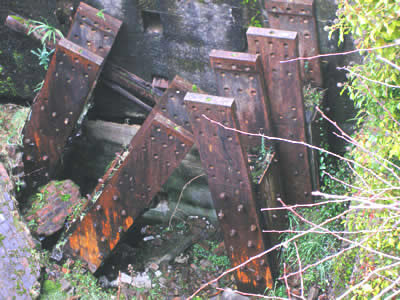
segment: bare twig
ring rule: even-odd
[[[394,47],[400,45],[400,40],[395,43],[377,47],[361,49],[357,49],[345,52],[335,53],[320,54],[315,56],[305,57],[300,57],[292,59],[281,61],[279,62],[282,63],[287,63],[302,60],[311,60],[323,57],[338,56],[347,55],[360,52],[375,51],[381,49],[392,47]]]
[[[183,187],[179,196],[177,203],[173,212],[171,215],[169,222],[169,227],[173,226],[172,225],[172,220],[174,217],[177,211],[179,205],[183,196],[183,194],[186,188],[194,181],[199,178],[203,176],[205,176],[205,174],[201,174],[197,176],[188,181]]]
[[[335,69],[341,70],[345,70],[355,76],[371,82],[385,86],[392,88],[400,88],[400,86],[396,85],[388,84],[384,82],[379,81],[372,79],[360,74],[353,71],[346,67],[338,67]]]
[[[400,71],[400,66],[397,65],[385,58],[382,58],[384,57],[378,55],[376,58],[379,60],[380,60],[386,63],[387,64],[388,64],[394,68]]]

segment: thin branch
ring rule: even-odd
[[[394,68],[400,71],[400,66],[397,65],[385,58],[382,58],[384,57],[378,55],[377,58],[377,59],[382,61],[388,64]]]
[[[296,141],[275,137],[267,136],[263,134],[255,133],[250,133],[226,126],[219,122],[211,119],[204,114],[201,116],[208,120],[212,123],[231,131],[250,136],[256,136],[266,138],[266,139],[289,143],[300,145],[325,153],[342,160],[350,162],[370,173],[378,179],[387,185],[392,187],[393,185],[387,181],[370,169],[353,160],[344,157],[332,152],[316,146],[306,143],[302,141]]]
[[[201,174],[189,180],[183,187],[180,194],[176,205],[172,214],[171,215],[169,222],[169,227],[171,227],[172,223],[172,219],[173,219],[177,211],[179,205],[183,196],[183,194],[187,187],[194,181],[199,178],[203,176],[205,176],[205,174]]]
[[[350,73],[357,77],[359,77],[368,81],[385,86],[392,88],[400,88],[400,86],[396,85],[388,84],[384,82],[378,81],[367,77],[353,71],[345,67],[338,67],[335,69],[341,70],[345,70]]]
[[[305,300],[304,295],[304,286],[303,275],[303,271],[300,257],[298,249],[297,244],[295,241],[294,244],[296,252],[297,259],[299,267],[300,285],[301,293],[300,297]]]
[[[396,46],[400,45],[400,41],[399,41],[395,43],[382,46],[370,48],[361,49],[357,49],[345,52],[335,53],[320,54],[318,55],[307,57],[300,57],[292,59],[281,61],[279,62],[282,63],[287,63],[300,60],[311,60],[323,57],[347,55],[360,52],[369,51],[373,51],[377,50]]]

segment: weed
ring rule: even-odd
[[[193,262],[198,265],[199,264],[201,260],[205,259],[211,262],[212,264],[213,265],[209,268],[214,271],[215,267],[217,267],[223,269],[227,269],[231,266],[229,258],[225,255],[217,255],[213,253],[214,251],[218,246],[219,245],[215,243],[210,241],[206,241],[210,247],[210,250],[206,250],[201,246],[199,244],[195,244],[193,247]]]
[[[104,20],[105,20],[104,9],[102,9],[98,11],[96,15],[98,17]]]
[[[33,34],[31,33],[37,32],[43,34],[41,41],[45,46],[46,42],[51,42],[55,45],[57,41],[57,37],[64,38],[64,37],[61,31],[55,27],[51,25],[49,25],[47,21],[41,22],[42,21],[30,20],[28,22],[30,26],[30,28],[28,32],[28,35]]]
[[[42,49],[38,48],[37,51],[33,50],[31,50],[31,53],[38,57],[39,61],[39,65],[44,67],[45,71],[46,69],[47,71],[50,60],[50,58],[54,51],[54,49],[49,51],[47,49],[44,43],[42,46]]]

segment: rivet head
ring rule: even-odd
[[[66,126],[69,122],[69,119],[67,118],[65,118],[64,123]]]
[[[299,173],[296,169],[296,171],[293,172],[295,173],[292,173],[296,176],[300,174]]]
[[[299,157],[302,158],[304,157],[304,153],[299,153]]]
[[[255,246],[253,242],[252,241],[248,241],[247,245],[249,249],[250,248],[253,248]]]
[[[256,281],[259,282],[261,282],[263,279],[263,277],[259,275],[256,276]]]
[[[97,205],[96,208],[97,211],[100,211],[102,207],[100,206],[102,205]]]
[[[224,218],[225,215],[224,214],[221,209],[218,213],[218,217],[220,220]]]
[[[266,261],[263,259],[261,259],[260,262],[260,266],[265,266],[266,265]]]
[[[232,246],[230,246],[229,249],[232,253],[234,251],[234,247]]]
[[[41,158],[45,161],[48,160],[48,156],[45,155]]]
[[[250,231],[253,232],[257,231],[257,226],[254,224],[253,223],[250,227]]]
[[[104,236],[101,237],[101,242],[105,242],[106,241],[106,237]]]
[[[122,210],[121,213],[122,216],[126,216],[126,210]]]
[[[57,115],[56,111],[55,113],[54,111],[52,114],[52,117],[56,117]]]
[[[223,192],[219,194],[219,198],[222,200],[226,198],[226,194]]]
[[[239,212],[243,212],[244,211],[244,207],[243,204],[239,204],[241,205],[238,205],[237,210]]]
[[[117,195],[113,195],[112,199],[114,200],[112,201],[117,201],[118,200],[118,196]]]
[[[29,154],[26,158],[27,162],[28,161],[32,160],[32,158]]]
[[[230,237],[232,237],[236,236],[237,232],[235,229],[231,229],[230,234],[229,232]]]

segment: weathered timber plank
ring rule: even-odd
[[[300,78],[300,67],[298,62],[281,64],[280,61],[296,57],[298,56],[298,50],[297,46],[298,42],[296,32],[278,30],[274,29],[250,27],[247,33],[249,48],[250,53],[260,53],[263,65],[265,80],[268,87],[268,95],[270,100],[271,118],[276,135],[281,138],[295,141],[306,142],[303,96],[302,89],[302,82]],[[312,192],[310,167],[307,148],[302,145],[283,142],[279,142],[279,158],[282,171],[282,176],[287,198],[289,203],[308,203],[312,201],[311,192]]]
[[[268,15],[269,26],[272,28],[298,32],[299,42],[299,55],[303,57],[309,57],[319,55],[319,48],[318,33],[316,23],[314,0],[296,0],[292,1],[282,0],[273,0],[271,1],[265,1],[265,4]],[[305,82],[322,87],[323,84],[321,71],[320,60],[318,59],[306,60],[300,60],[302,78]]]
[[[237,266],[243,263],[251,257],[265,251],[269,245],[260,225],[259,213],[257,209],[247,162],[247,155],[237,132],[225,129],[207,120],[204,116],[221,123],[231,128],[238,128],[237,123],[233,98],[225,98],[198,94],[188,93],[185,98],[186,105],[189,112],[191,123],[203,166],[208,176],[209,187],[212,194],[220,225],[224,235],[225,244],[233,266]],[[251,262],[235,273],[237,284],[240,290],[244,291],[261,292],[267,287],[271,288],[273,284],[271,272],[267,258],[266,257]]]

